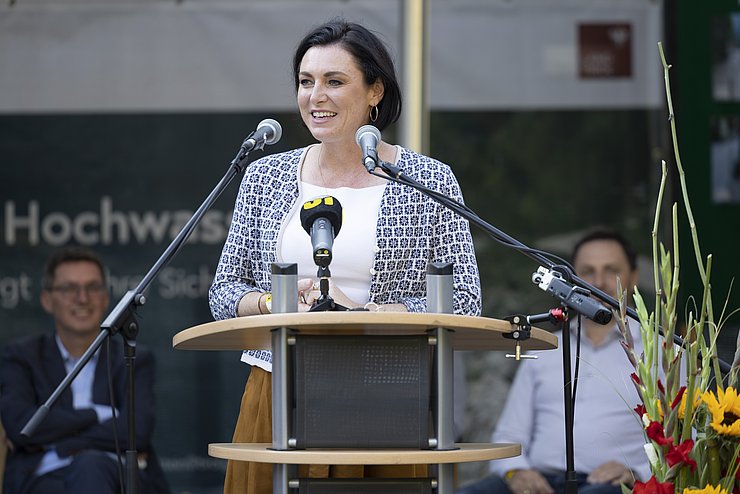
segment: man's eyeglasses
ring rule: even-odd
[[[106,286],[102,283],[92,283],[84,285],[80,285],[72,283],[65,283],[50,287],[49,290],[58,292],[61,296],[69,298],[79,296],[83,290],[86,296],[99,296],[105,293],[107,290]]]

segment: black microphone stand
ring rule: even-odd
[[[378,159],[378,165],[386,174],[368,170],[373,175],[402,184],[410,186],[456,213],[481,229],[503,245],[514,248],[537,262],[558,273],[579,288],[587,290],[616,311],[621,310],[617,300],[574,274],[571,270],[553,263],[542,251],[530,248],[482,219],[467,206],[421,184],[407,175],[400,167]],[[562,339],[563,343],[565,424],[566,440],[566,457],[565,494],[574,494],[578,491],[574,463],[573,439],[574,417],[570,354],[570,337],[566,318],[563,324]],[[579,310],[571,304],[567,304],[568,294],[548,290],[554,297],[559,298],[564,309]],[[635,309],[627,306],[627,315],[635,321],[640,321]],[[719,363],[722,372],[729,372],[731,366],[720,359]],[[683,339],[674,333],[674,343],[683,347]],[[664,336],[663,329],[659,328],[660,335]]]
[[[337,304],[329,294],[329,279],[331,275],[328,264],[324,265],[322,262],[319,266],[317,273],[317,277],[319,278],[320,292],[321,293],[319,297],[309,310],[309,312],[330,311],[348,311],[350,309],[339,304]]]
[[[126,453],[126,493],[131,494],[138,494],[139,490],[138,463],[136,447],[135,408],[135,389],[134,370],[136,342],[139,327],[136,317],[136,308],[146,303],[145,292],[151,283],[165,266],[170,262],[184,245],[204,215],[234,178],[246,168],[248,153],[254,149],[262,149],[267,141],[266,135],[258,142],[250,141],[254,131],[245,140],[224,176],[169,245],[160,257],[134,289],[127,291],[110,314],[101,324],[101,331],[75,365],[42,406],[41,405],[21,430],[21,434],[27,437],[32,436],[40,424],[47,416],[51,408],[107,338],[121,332],[124,342],[124,356],[126,363],[128,381],[127,385],[128,441]]]
[[[571,359],[569,321],[568,311],[566,310],[566,316],[561,324],[562,353],[563,363],[563,371],[564,387],[563,391],[564,399],[565,435],[566,464],[565,479],[564,494],[576,494],[578,490],[578,486],[576,477],[574,453],[574,413],[575,401],[573,395],[573,381],[571,371]]]

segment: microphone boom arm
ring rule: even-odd
[[[386,174],[370,171],[371,174],[387,180],[410,186],[431,198],[477,226],[499,243],[507,247],[513,248],[552,271],[557,271],[555,263],[541,251],[531,248],[495,227],[481,218],[467,206],[425,186],[407,175],[397,166],[379,159],[378,165]],[[573,273],[570,280],[573,284],[586,290],[615,310],[620,311],[619,302],[613,297],[582,279]],[[626,310],[628,316],[632,319],[639,322],[639,318],[636,310],[628,306]],[[721,370],[726,373],[730,371],[730,365],[718,358]],[[679,335],[673,334],[673,341],[676,345],[683,346],[684,341]],[[658,328],[660,336],[665,336],[662,328]]]

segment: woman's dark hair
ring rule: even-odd
[[[374,34],[366,28],[358,24],[341,19],[332,19],[309,32],[299,43],[293,58],[294,87],[298,90],[300,65],[305,54],[312,47],[339,44],[349,52],[355,59],[364,75],[365,83],[369,85],[380,79],[384,86],[384,96],[377,106],[379,112],[377,120],[371,123],[381,131],[389,125],[396,122],[400,116],[402,104],[400,88],[396,77],[394,65],[391,57],[383,42]]]

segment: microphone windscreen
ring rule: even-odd
[[[265,143],[266,145],[271,145],[277,142],[281,139],[282,133],[282,128],[280,124],[276,120],[267,118],[263,120],[258,124],[257,128],[267,127],[271,131]]]
[[[361,147],[363,146],[363,141],[369,138],[374,138],[374,143],[377,147],[377,143],[381,141],[381,135],[379,130],[375,127],[371,125],[364,125],[357,130],[355,136],[357,144]]]
[[[339,201],[332,196],[324,196],[304,203],[301,208],[300,213],[301,224],[305,231],[310,234],[311,227],[316,219],[322,217],[327,219],[332,225],[334,232],[334,236],[338,235],[342,222],[342,207]]]

